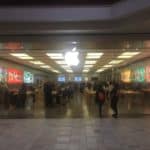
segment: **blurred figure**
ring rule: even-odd
[[[25,85],[24,82],[19,90],[19,98],[20,108],[24,108],[25,107],[26,99],[27,95],[26,97],[27,90],[26,83]]]
[[[117,106],[119,98],[119,87],[118,83],[114,82],[113,85],[113,87],[110,94],[111,100],[111,107],[114,113],[113,115],[112,113],[112,117],[117,118],[118,116],[118,110]]]
[[[102,116],[102,108],[105,101],[105,92],[102,86],[103,85],[99,85],[98,89],[97,87],[96,96],[96,102],[98,103],[99,109],[99,114],[101,118]]]

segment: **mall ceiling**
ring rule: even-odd
[[[0,3],[1,6],[40,6],[38,5],[43,6],[55,6],[53,5],[62,6],[73,6],[88,5],[108,5],[116,3],[120,1],[121,0],[90,0],[92,1],[86,0],[43,0],[45,1],[37,0],[29,0],[31,1],[23,0],[1,0]]]
[[[90,3],[98,3],[97,7],[89,5],[85,7],[69,7],[27,7],[31,5],[23,5],[26,7],[20,7],[22,2],[21,0],[19,5],[15,5],[12,8],[4,6],[0,8],[0,58],[11,61],[30,66],[31,67],[51,71],[64,73],[68,72],[55,60],[46,55],[48,53],[58,53],[64,55],[68,51],[76,47],[79,53],[80,63],[79,67],[72,67],[68,69],[71,70],[75,73],[81,73],[86,68],[85,63],[88,53],[103,53],[101,57],[97,59],[93,58],[96,63],[86,70],[91,73],[95,73],[98,69],[103,69],[105,65],[110,65],[110,61],[119,60],[118,56],[125,52],[137,52],[135,56],[128,58],[117,64],[113,64],[113,67],[120,67],[144,58],[150,57],[150,27],[150,1],[148,0],[124,0],[122,1],[93,1]],[[10,55],[12,53],[23,53],[27,54],[35,60],[41,61],[45,66],[49,66],[51,68],[42,68],[38,65],[32,63],[28,60],[24,60],[14,56]],[[67,6],[71,4],[71,1],[66,2]],[[113,4],[111,5],[103,6],[105,4]],[[26,4],[31,3],[27,1],[25,1]],[[91,2],[84,1],[88,4]]]

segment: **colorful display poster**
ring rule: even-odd
[[[5,68],[0,67],[0,82],[6,82],[6,80],[7,72]]]
[[[141,67],[137,68],[134,72],[134,81],[139,82],[144,82],[145,80],[145,68],[144,67]]]
[[[34,81],[34,75],[30,72],[24,71],[24,83],[33,83]]]
[[[150,65],[148,66],[146,66],[145,73],[145,78],[147,82],[150,82]]]
[[[7,70],[7,74],[8,72],[7,77],[7,82],[10,84],[18,84],[23,83],[23,72],[19,70],[15,69],[11,69],[11,68]]]
[[[74,81],[78,82],[82,81],[82,78],[80,76],[76,76],[75,78],[74,76]]]
[[[65,82],[65,76],[59,76],[58,79],[59,82]]]
[[[121,81],[128,83],[131,82],[131,70],[126,70],[122,72],[121,75]]]

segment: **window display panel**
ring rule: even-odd
[[[122,72],[121,75],[121,79],[123,82],[127,82],[127,83],[131,82],[131,70],[126,70]]]
[[[15,69],[11,69],[11,68],[7,70],[7,75],[8,73],[7,78],[7,82],[10,84],[18,84],[23,83],[23,72],[19,70]]]
[[[82,81],[82,78],[80,76],[76,76],[75,78],[74,76],[74,81],[78,82]]]
[[[136,82],[144,82],[145,80],[145,68],[144,67],[140,67],[136,69],[134,73],[134,78]]]
[[[61,82],[65,82],[65,77],[64,76],[60,76],[59,78],[58,76],[58,81]]]
[[[0,68],[0,82],[6,82],[7,74],[7,72],[5,68],[1,67]]]
[[[150,65],[146,67],[145,72],[145,77],[147,82],[150,82]]]
[[[24,83],[33,83],[34,81],[34,75],[30,72],[25,71],[24,74]]]

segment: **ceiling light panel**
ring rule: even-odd
[[[29,60],[34,59],[34,58],[25,53],[10,53],[10,55],[16,57],[20,59]]]
[[[122,60],[113,60],[108,63],[110,64],[118,64],[124,61]]]
[[[93,65],[84,65],[84,68],[89,68],[93,67]]]
[[[114,65],[106,65],[102,67],[106,68],[109,68],[113,66]]]
[[[89,70],[84,69],[83,72],[89,72]]]
[[[102,72],[106,69],[99,69],[95,72]]]
[[[40,61],[30,61],[30,63],[32,63],[36,65],[43,65],[44,63]]]
[[[121,55],[116,58],[125,59],[132,58],[134,56],[129,56]]]
[[[46,53],[47,56],[52,57],[63,57],[63,54],[61,53]]]
[[[96,56],[92,55],[94,56],[86,56],[86,59],[98,59],[102,56],[94,55]]]
[[[10,55],[17,57],[25,57],[30,56],[28,54],[24,53],[10,53]]]
[[[47,65],[44,65],[39,67],[43,68],[51,68],[51,67]]]
[[[56,63],[61,65],[62,64],[66,64],[66,62],[64,61],[56,61]]]
[[[140,54],[140,52],[125,52],[120,55],[124,56],[134,56]]]
[[[71,70],[66,70],[66,72],[73,73],[73,71]]]
[[[102,56],[104,54],[102,53],[87,53],[87,56]]]
[[[85,62],[85,65],[92,64],[96,64],[96,60],[88,61],[87,59]]]

